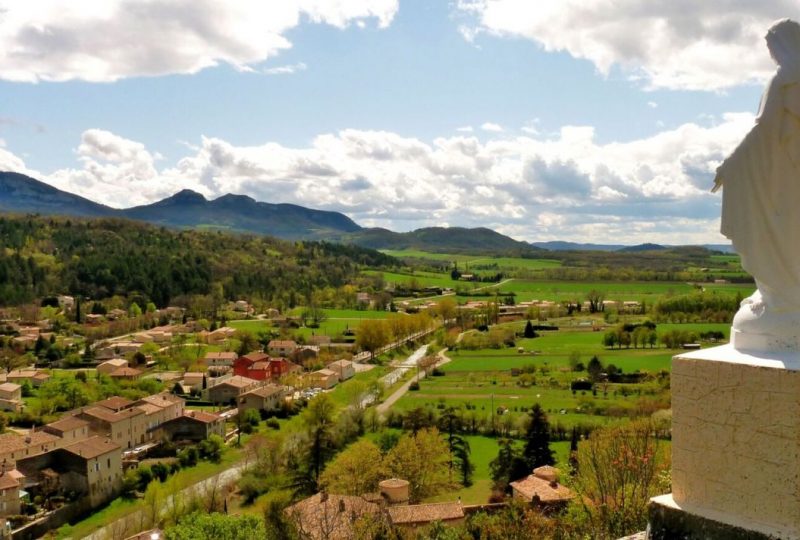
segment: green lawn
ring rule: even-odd
[[[384,319],[400,315],[384,311],[364,310],[325,309],[324,311],[327,317],[318,328],[311,328],[303,327],[292,330],[296,334],[308,338],[313,335],[340,336],[346,329],[356,329],[363,319]],[[272,328],[271,323],[265,320],[234,320],[227,323],[232,328],[248,331],[255,334],[266,331]],[[296,308],[289,313],[298,316],[302,308]]]

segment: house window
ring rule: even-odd
[[[109,470],[111,467],[111,465],[110,458],[108,458],[107,463]]]
[[[99,462],[95,462],[95,472],[99,472]]]

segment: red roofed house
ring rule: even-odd
[[[79,497],[86,497],[93,508],[116,496],[122,484],[122,469],[121,448],[104,437],[95,436],[39,455],[17,460],[17,467],[24,476],[24,488],[33,495],[50,496],[56,492],[67,493],[71,492]]]
[[[24,476],[16,470],[6,461],[3,461],[0,465],[0,516],[4,516],[18,515],[21,513],[20,490]]]
[[[237,375],[260,381],[269,380],[277,380],[288,373],[301,370],[300,366],[297,365],[284,358],[272,358],[268,355],[264,353],[251,353],[237,359],[233,366],[234,374]]]
[[[549,466],[535,468],[532,474],[523,479],[510,483],[514,497],[539,506],[554,508],[566,505],[574,496],[572,491],[558,482],[559,469]]]
[[[163,423],[157,428],[157,432],[161,438],[173,441],[186,441],[199,442],[207,439],[210,435],[215,434],[224,438],[225,432],[225,419],[218,415],[202,411],[191,410],[186,412],[181,416]]]
[[[271,340],[268,344],[267,348],[270,354],[276,356],[290,356],[294,353],[298,346],[296,342],[292,340]]]

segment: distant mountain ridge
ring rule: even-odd
[[[289,240],[326,240],[384,249],[415,249],[446,252],[475,252],[513,254],[532,254],[541,250],[486,228],[473,229],[432,227],[405,233],[398,233],[379,228],[362,228],[350,218],[338,212],[317,210],[291,204],[274,204],[256,201],[249,196],[228,194],[213,200],[206,199],[202,194],[186,189],[157,202],[125,209],[115,209],[58,189],[22,174],[0,171],[0,211],[49,215],[62,215],[92,217],[117,217],[131,219],[168,227],[187,228],[206,228],[268,235]]]
[[[682,246],[669,245],[649,244],[632,245],[614,244],[578,243],[566,241],[548,241],[546,242],[531,242],[532,246],[552,251],[614,251],[625,252],[648,251],[669,249]],[[732,245],[724,244],[704,244],[699,246],[713,251],[717,251],[725,253],[735,253]]]
[[[447,253],[475,253],[534,256],[544,251],[641,251],[676,247],[645,244],[637,246],[593,244],[557,241],[529,243],[518,241],[487,228],[431,227],[400,233],[381,228],[363,228],[343,213],[311,209],[297,205],[259,202],[248,196],[228,194],[213,200],[206,199],[202,194],[186,189],[155,203],[124,209],[116,209],[61,190],[23,174],[0,171],[0,212],[7,212],[84,217],[115,217],[131,219],[168,227],[217,229],[267,235],[289,240],[326,240],[379,249],[411,249]],[[733,253],[732,247],[724,245],[702,246],[717,251]]]

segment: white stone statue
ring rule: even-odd
[[[766,36],[767,46],[778,67],[763,96],[755,125],[734,151],[718,168],[713,192],[723,186],[721,232],[732,241],[734,247],[741,257],[742,266],[755,278],[758,290],[743,302],[733,321],[731,342],[737,350],[762,351],[800,351],[800,23],[786,19],[773,24]]]

